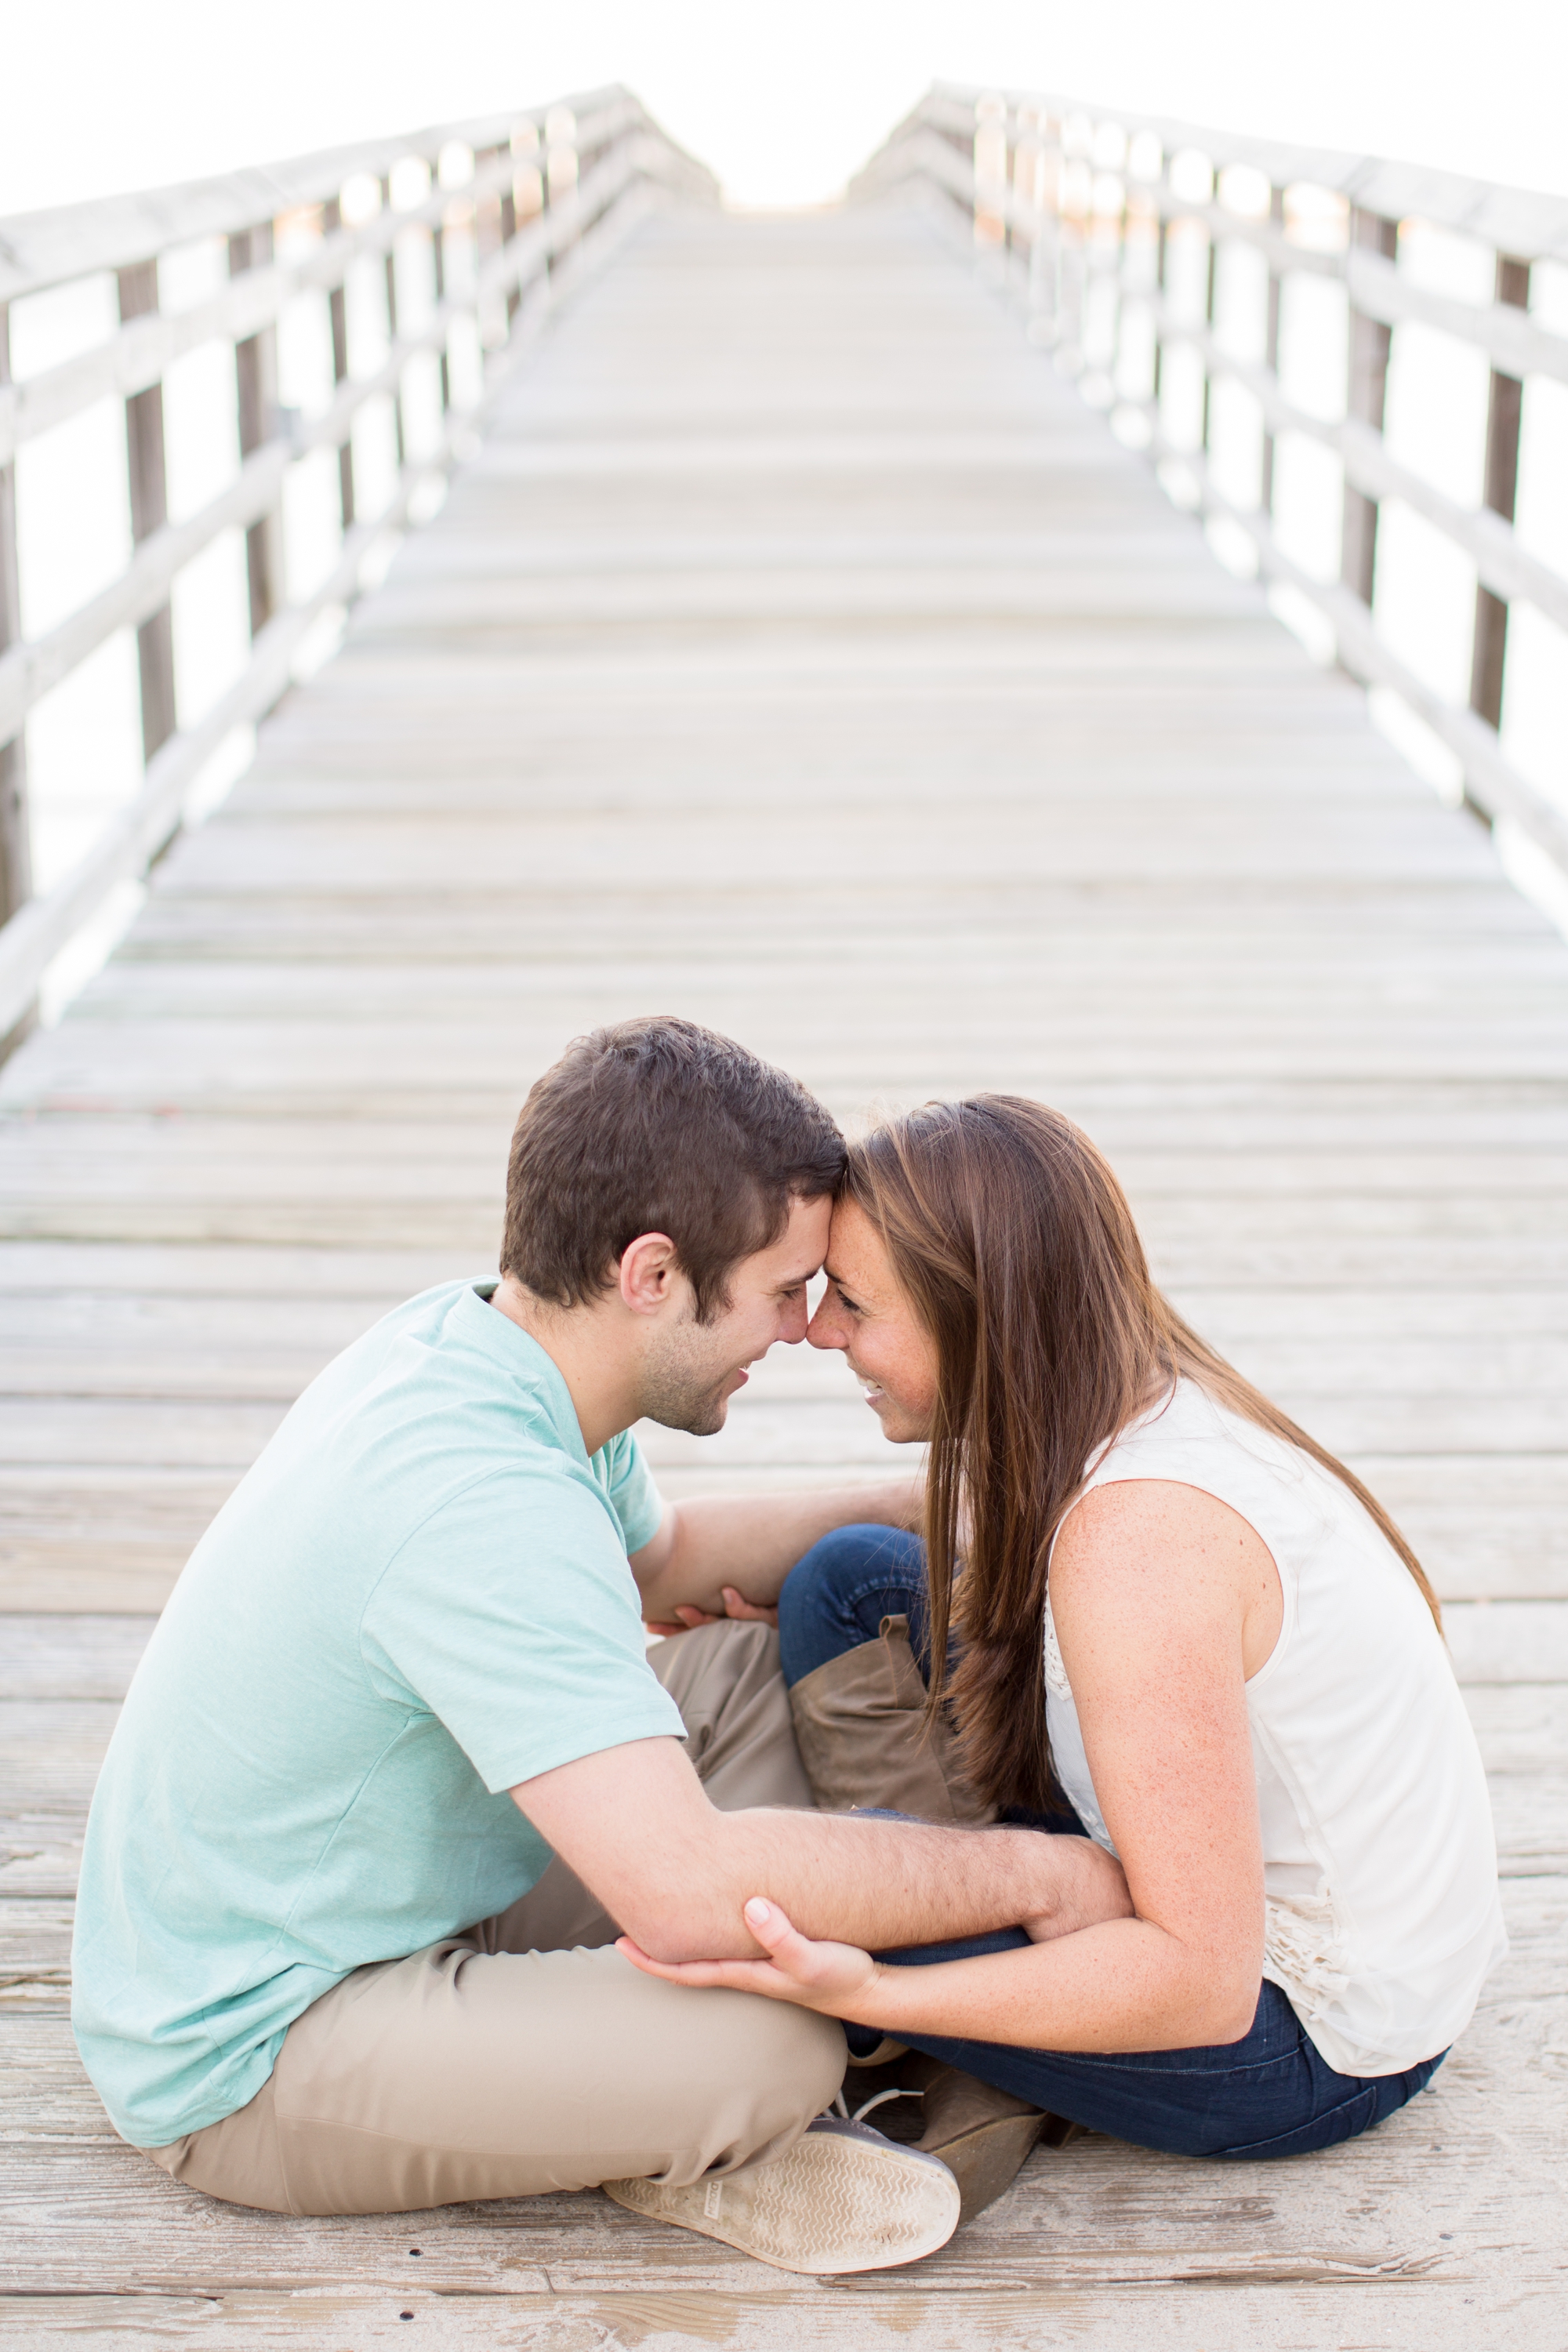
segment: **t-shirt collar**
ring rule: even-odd
[[[584,1465],[589,1458],[569,1389],[559,1366],[533,1337],[490,1303],[498,1280],[465,1284],[458,1307],[467,1334],[526,1390],[538,1408],[542,1408],[564,1449]]]

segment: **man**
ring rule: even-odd
[[[612,1946],[617,1927],[662,1959],[755,1954],[742,1906],[764,1891],[809,1935],[889,1948],[1026,1923],[1062,1933],[1117,1904],[1114,1864],[1080,1842],[812,1812],[769,1631],[718,1624],[646,1652],[642,1620],[721,1612],[730,1576],[765,1604],[797,1556],[838,1524],[910,1519],[910,1485],[662,1506],[629,1429],[641,1417],[706,1434],[770,1344],[801,1339],[844,1154],[830,1118],[790,1078],[692,1024],[654,1019],[581,1039],[530,1094],[511,1149],[500,1283],[445,1285],[384,1318],[309,1388],[195,1552],[136,1675],[95,1796],[84,1856],[75,1958],[78,2046],[118,2129],[176,2178],[227,2200],[300,2214],[392,2210],[595,2185],[793,2268],[830,2273],[906,2260],[944,2241],[957,2216],[953,2176],[931,2158],[819,2116],[840,2087],[846,2046],[837,2023],[742,1994],[678,1990],[636,1970]]]

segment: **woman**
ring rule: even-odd
[[[884,1957],[805,1940],[763,1897],[746,1915],[768,1960],[657,1969],[680,1982],[731,1985],[810,2006],[957,2068],[1033,2108],[1158,2149],[1225,2157],[1295,2155],[1360,2133],[1424,2087],[1464,2024],[1504,1943],[1483,1769],[1442,1640],[1436,1601],[1408,1544],[1363,1485],[1192,1333],[1152,1283],[1125,1196],[1093,1145],[1064,1117],[1016,1097],[987,1096],[914,1112],[854,1147],[811,1340],[843,1351],[892,1443],[930,1442],[923,1544],[879,1527],[842,1530],[802,1559],[783,1590],[779,1631],[804,1751],[820,1801],[889,1803],[886,1727],[912,1679],[928,1738],[892,1774],[962,1819],[1020,1818],[1091,1837],[1121,1859],[1133,1915],[1036,1945],[1021,1930],[970,1946]]]

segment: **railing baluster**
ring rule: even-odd
[[[270,326],[235,344],[239,445],[242,460],[250,456],[275,434],[278,415],[278,367],[276,327]],[[285,602],[280,509],[275,508],[246,530],[249,625],[252,636],[257,636]],[[274,226],[269,221],[228,238],[228,265],[231,278],[269,263],[274,257]]]
[[[547,217],[553,204],[550,166],[552,149],[549,134],[549,117],[541,127],[539,159],[542,217]],[[554,265],[552,259],[547,256],[542,274],[543,286],[547,291]]]
[[[162,383],[130,395],[125,404],[132,542],[139,545],[167,522],[167,492]],[[138,627],[138,646],[143,756],[149,761],[175,731],[176,717],[171,606],[167,603]],[[158,310],[158,266],[155,257],[118,271],[119,310],[121,323]]]
[[[329,292],[329,307],[334,384],[342,385],[349,375],[346,315],[346,279],[341,279]],[[338,451],[342,525],[345,534],[352,529],[355,517],[355,494],[352,435],[344,438]],[[322,236],[334,236],[342,226],[341,200],[335,195],[322,206]]]
[[[1367,425],[1381,435],[1384,425],[1392,329],[1356,309],[1352,303],[1350,311],[1347,398],[1347,416]],[[1378,500],[1347,484],[1343,495],[1341,573],[1342,583],[1370,607],[1373,599],[1378,509]],[[1350,241],[1393,261],[1397,254],[1398,223],[1352,205],[1350,222]]]
[[[1123,320],[1122,293],[1126,271],[1129,234],[1129,203],[1128,145],[1124,142],[1121,160],[1116,173],[1120,199],[1115,217],[1114,265],[1109,273],[1108,291],[1110,308],[1110,325],[1105,370],[1113,399],[1119,374]]]
[[[500,248],[503,239],[500,203],[499,194],[495,197],[476,198],[474,205],[472,229],[475,269],[478,274]],[[482,167],[494,163],[504,151],[495,146],[475,152],[476,173]],[[480,332],[481,348],[485,348],[485,320],[481,315],[476,321]]]
[[[1205,325],[1211,336],[1215,326],[1220,245],[1216,229],[1211,225],[1209,229],[1205,264]],[[1211,446],[1213,373],[1205,358],[1204,368],[1200,446],[1205,453]],[[1212,202],[1217,206],[1219,200],[1218,173],[1211,172]]]
[[[1511,525],[1515,513],[1522,395],[1521,380],[1494,368],[1490,371],[1486,450],[1484,500],[1487,507]],[[1472,709],[1494,728],[1500,728],[1509,610],[1508,603],[1484,585],[1477,586],[1469,701]],[[1531,264],[1500,253],[1496,267],[1496,300],[1521,310],[1529,310]]]
[[[384,285],[388,346],[396,343],[398,334],[398,307],[395,240],[388,244],[384,257]],[[400,472],[406,461],[406,442],[403,381],[400,375],[393,398],[393,409],[396,463]],[[389,216],[392,210],[391,174],[384,174],[380,184],[383,208]]]
[[[517,212],[514,179],[509,179],[502,191],[500,200],[501,239],[503,247],[510,245],[517,233]],[[508,289],[505,299],[508,331],[521,306],[520,290],[514,286]],[[508,149],[498,149],[497,153],[510,153],[510,142]]]
[[[1271,263],[1268,268],[1264,363],[1270,375],[1278,381],[1279,375],[1282,280],[1279,269]],[[1273,513],[1276,452],[1276,434],[1267,424],[1263,434],[1258,506],[1264,513]],[[1283,234],[1284,221],[1284,188],[1275,184],[1270,191],[1269,222],[1272,227]]]
[[[431,245],[434,298],[437,308],[446,299],[445,235],[444,225],[438,220],[431,229]],[[451,389],[448,342],[443,338],[438,355],[440,404],[443,415],[450,411]]]
[[[1054,342],[1059,333],[1058,266],[1059,230],[1056,205],[1048,199],[1037,204],[1030,261],[1032,306],[1044,316],[1048,338]],[[1054,191],[1059,180],[1059,123],[1042,110],[1039,115],[1040,153],[1037,167],[1037,184],[1045,191]]]
[[[1162,318],[1167,289],[1169,256],[1169,222],[1162,208],[1158,223],[1155,284],[1156,321]],[[1158,430],[1163,394],[1164,340],[1161,326],[1157,322],[1153,339],[1151,396],[1154,425]],[[1162,158],[1162,179],[1168,170],[1169,157]]]
[[[25,734],[19,729],[0,749],[0,924],[4,922],[26,902],[32,892]],[[17,560],[15,464],[0,466],[0,653],[22,637]],[[8,305],[0,302],[0,386],[11,382]],[[5,1040],[0,1040],[0,1054],[5,1050]]]

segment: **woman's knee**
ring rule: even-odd
[[[877,1635],[876,1622],[859,1622],[867,1592],[878,1597],[877,1617],[882,1613],[881,1599],[924,1592],[924,1550],[920,1539],[905,1531],[876,1524],[855,1524],[832,1530],[801,1557],[786,1579],[780,1596],[779,1625],[782,1665],[786,1683],[793,1684],[826,1659]]]

